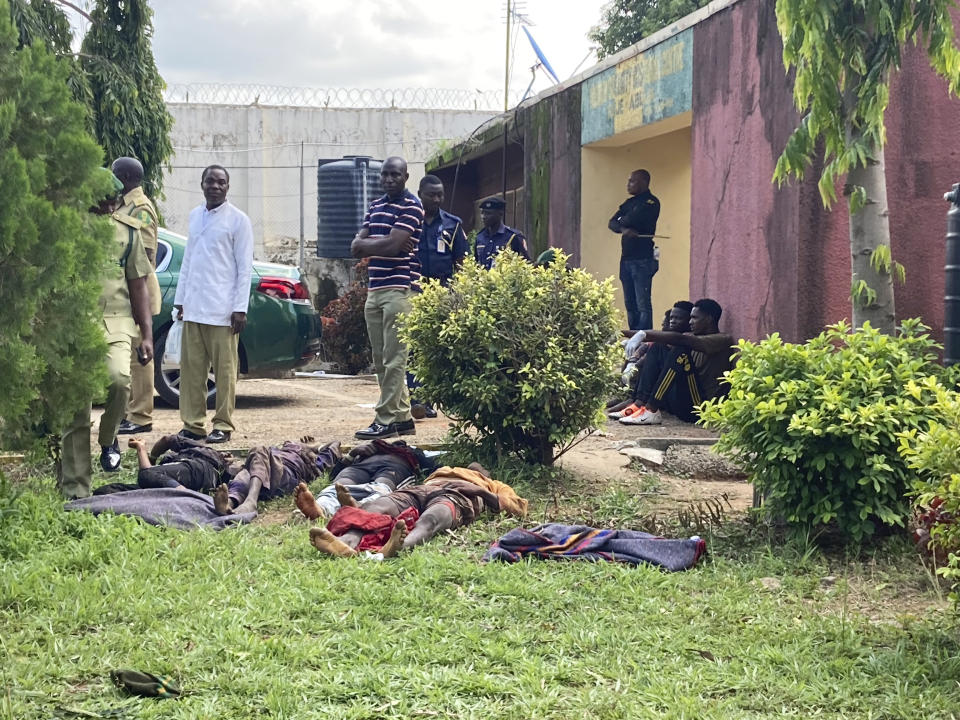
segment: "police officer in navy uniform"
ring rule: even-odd
[[[469,250],[468,242],[460,218],[441,209],[444,198],[444,187],[442,182],[437,176],[427,175],[420,182],[418,195],[424,207],[424,219],[418,251],[422,279],[437,279],[443,285],[447,285],[453,274],[461,265]]]
[[[508,247],[523,257],[528,261],[532,261],[528,251],[526,241],[522,233],[517,230],[504,225],[502,221],[506,204],[503,199],[496,197],[490,197],[483,200],[479,205],[483,227],[476,236],[475,257],[476,261],[486,269],[491,269],[495,263],[495,256],[502,250]]]
[[[437,176],[427,175],[420,181],[418,195],[423,205],[424,219],[417,255],[422,279],[434,279],[446,286],[469,252],[469,246],[460,218],[441,209],[444,198],[444,185]],[[411,415],[415,420],[437,417],[437,411],[428,403],[420,402],[416,393],[419,384],[409,370],[406,375],[407,386],[411,396]]]

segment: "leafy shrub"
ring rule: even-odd
[[[804,345],[784,343],[777,334],[759,343],[740,341],[737,366],[727,374],[731,388],[728,398],[709,401],[701,409],[702,422],[722,432],[717,448],[748,471],[756,488],[765,495],[765,511],[805,530],[835,522],[848,538],[858,542],[875,533],[878,524],[901,527],[909,513],[910,470],[898,450],[898,434],[921,428],[935,415],[928,406],[934,399],[935,375],[943,370],[935,364],[937,346],[926,333],[927,328],[916,320],[906,320],[896,337],[884,335],[868,325],[852,332],[846,324],[833,325]],[[911,380],[913,391],[904,392]]]
[[[364,307],[367,296],[368,270],[369,259],[365,258],[355,265],[354,270],[356,279],[342,296],[328,303],[320,313],[323,325],[322,350],[324,359],[335,364],[339,372],[355,374],[365,370],[372,362],[371,348],[364,318]]]
[[[412,350],[411,369],[423,385],[419,393],[456,421],[455,433],[471,433],[485,457],[500,458],[506,451],[530,462],[553,463],[558,445],[561,454],[582,430],[603,423],[602,403],[613,386],[618,357],[616,312],[612,304],[613,290],[610,281],[598,282],[583,270],[565,268],[566,257],[559,253],[554,264],[537,268],[511,252],[500,253],[495,268],[487,272],[469,258],[447,289],[434,282],[425,282],[422,294],[414,298],[412,312],[404,319],[401,334]]]
[[[938,572],[953,581],[955,590],[960,580],[960,507],[960,395],[953,389],[956,385],[951,378],[938,383],[933,377],[907,384],[906,392],[914,398],[936,398],[929,410],[935,414],[935,419],[928,421],[923,429],[912,429],[900,435],[900,453],[919,476],[916,491],[917,517],[916,537],[923,549],[931,553],[939,565]],[[960,602],[960,594],[955,591],[952,596],[954,602]],[[960,368],[952,368],[951,376],[955,375]]]
[[[70,98],[70,64],[44,49],[40,43],[19,49],[8,3],[0,0],[0,188],[0,343],[0,434],[5,447],[37,447],[39,434],[57,434],[104,383],[106,346],[98,304],[100,280],[107,262],[106,250],[113,232],[107,220],[90,215],[88,208],[110,191],[98,170],[104,154],[87,132],[85,108]]]

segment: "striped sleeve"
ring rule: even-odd
[[[423,221],[424,213],[422,207],[415,204],[408,204],[402,213],[398,214],[393,226],[406,230],[412,234],[414,234],[421,229]]]

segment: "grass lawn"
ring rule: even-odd
[[[126,518],[63,512],[50,480],[33,478],[18,498],[8,483],[0,491],[0,718],[104,717],[209,719],[270,718],[514,718],[960,718],[960,647],[956,625],[931,579],[905,541],[893,538],[855,558],[775,542],[743,520],[729,520],[707,536],[710,554],[692,571],[674,574],[613,564],[547,563],[483,565],[478,561],[490,542],[515,524],[508,519],[483,520],[391,562],[324,560],[308,543],[306,526],[272,522],[217,533],[163,530]],[[615,487],[575,485],[560,493],[519,488],[531,499],[532,518],[627,524],[644,509],[621,483]],[[109,670],[131,668],[173,675],[185,692],[180,700],[130,699],[111,686]],[[271,514],[285,517],[291,502],[277,501]],[[636,475],[637,487],[649,487],[650,479]]]

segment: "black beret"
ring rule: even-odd
[[[506,204],[504,200],[498,197],[490,197],[481,201],[479,208],[485,210],[502,210],[506,208]]]

